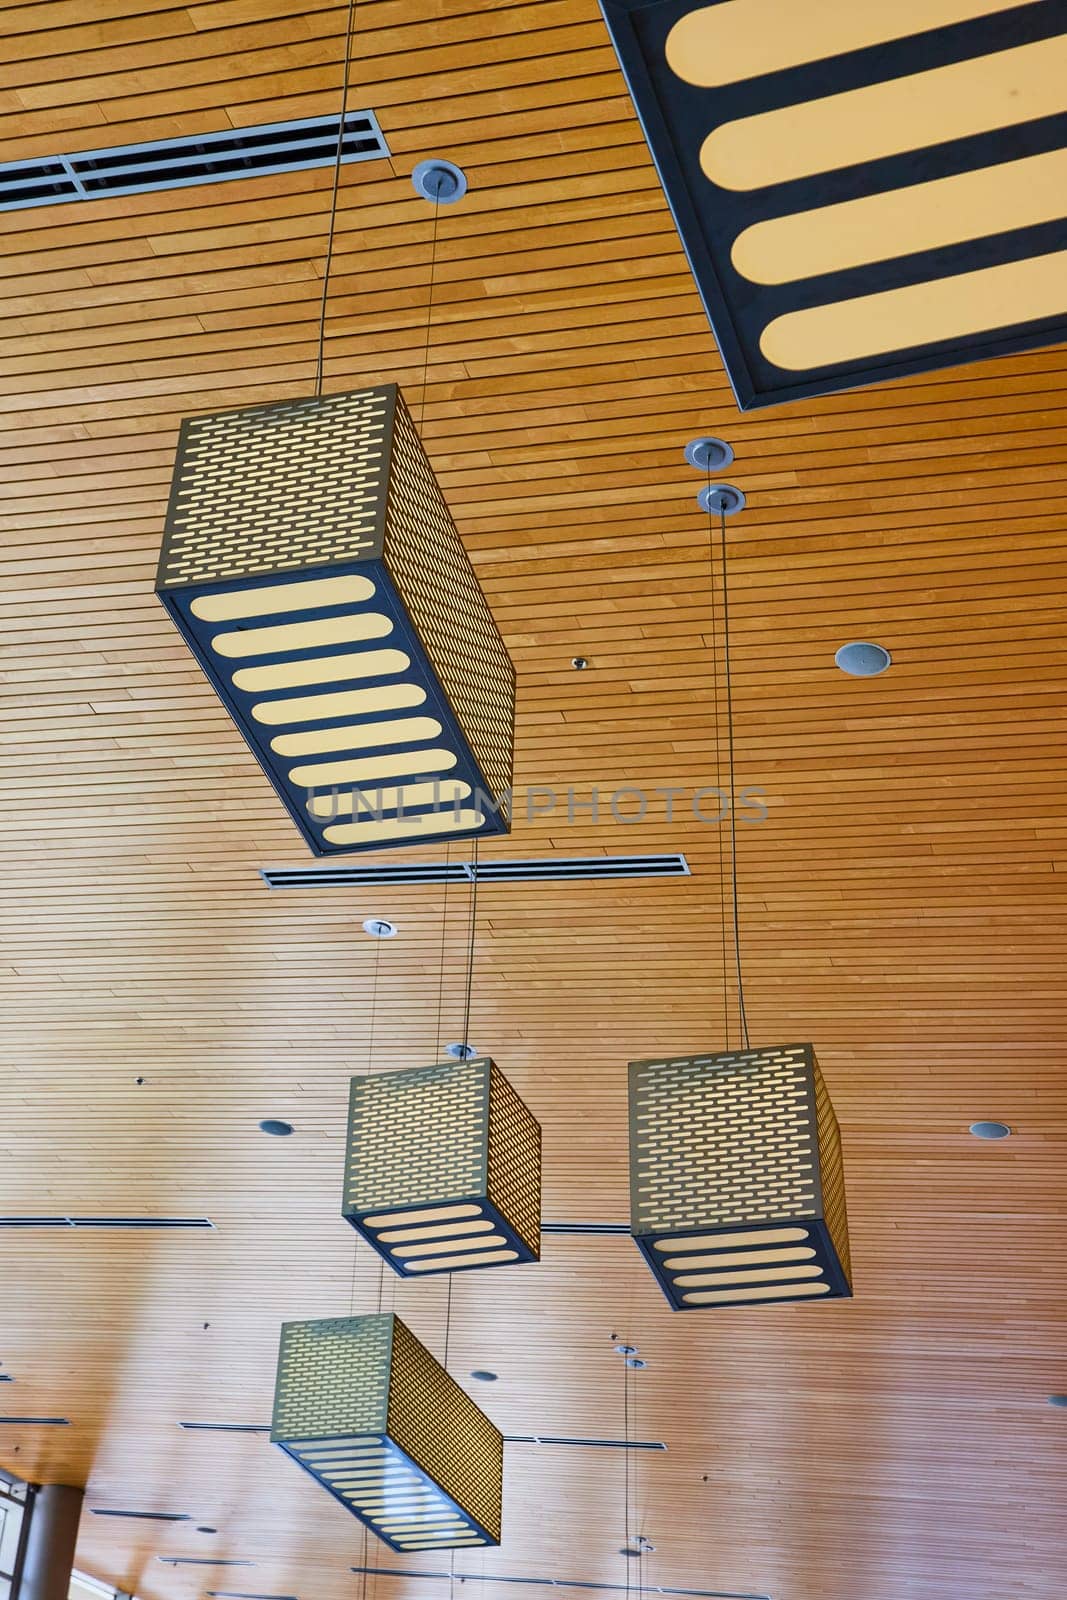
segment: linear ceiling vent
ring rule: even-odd
[[[337,160],[340,117],[330,116],[242,128],[217,133],[101,149],[75,154],[0,164],[0,211],[115,195],[126,195],[331,165]],[[341,158],[343,164],[387,157],[390,153],[374,114],[366,110],[346,113]]]
[[[659,878],[690,875],[689,865],[683,853],[636,856],[555,857],[518,860],[480,860],[476,875],[480,883],[565,881],[586,879]],[[261,869],[261,876],[270,888],[371,887],[470,882],[476,873],[472,862],[456,862],[370,867],[354,865],[291,869]]]
[[[208,1218],[134,1217],[45,1216],[0,1216],[0,1228],[21,1229],[86,1228],[99,1229],[202,1229],[215,1230],[215,1224]]]
[[[94,1508],[90,1508],[92,1515],[99,1517],[153,1521],[173,1523],[193,1520],[190,1514],[185,1514]]]

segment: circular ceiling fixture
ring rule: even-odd
[[[626,1360],[626,1366],[634,1370],[644,1370],[647,1366],[647,1362],[644,1360],[635,1356],[629,1356]]]
[[[698,492],[697,501],[703,511],[717,515],[732,516],[743,510],[746,504],[746,497],[741,490],[732,485],[721,483],[706,485]]]
[[[486,1369],[475,1369],[470,1372],[470,1377],[476,1381],[488,1383],[498,1381],[498,1375],[495,1373]]]
[[[1060,1408],[1067,1409],[1067,1394],[1054,1394],[1049,1396],[1049,1404],[1055,1407]]]
[[[734,461],[734,450],[725,440],[712,436],[705,436],[690,441],[685,447],[685,460],[692,467],[704,472],[719,471],[729,466]]]
[[[589,665],[588,658],[577,656],[571,659],[572,669],[579,671],[586,670]]]
[[[883,646],[867,641],[856,641],[844,644],[835,652],[835,662],[839,669],[849,675],[863,677],[869,677],[879,675],[889,667],[892,659],[890,654]]]
[[[444,1051],[445,1055],[454,1060],[468,1060],[475,1059],[478,1054],[477,1048],[468,1043],[454,1042],[446,1045]]]
[[[1009,1137],[1012,1131],[1009,1125],[998,1121],[978,1121],[970,1125],[969,1132],[975,1137],[986,1140],[1001,1140]]]
[[[265,1119],[259,1122],[259,1129],[266,1134],[279,1137],[285,1137],[291,1135],[294,1130],[293,1125],[285,1121],[277,1119]]]
[[[364,932],[372,937],[380,939],[390,939],[396,937],[398,932],[397,925],[385,919],[372,917],[363,921],[362,926]]]
[[[614,1347],[616,1352],[627,1357],[637,1355],[637,1347],[624,1343],[617,1343]]]
[[[466,194],[468,186],[466,176],[458,166],[443,158],[431,158],[418,163],[412,173],[412,182],[418,196],[437,204],[452,204],[458,202]]]

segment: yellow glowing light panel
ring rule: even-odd
[[[508,830],[514,712],[514,671],[397,387],[391,386],[237,410],[183,421],[156,590],[309,845],[320,855]]]
[[[1020,0],[825,0],[814,6],[779,0],[602,0],[602,6],[741,406],[755,406],[1061,341],[1067,334],[1067,19],[1063,7]]]
[[[540,1253],[541,1138],[539,1124],[490,1058],[477,1059],[352,1078],[351,1085],[343,1208],[345,1218],[401,1276],[416,1276],[537,1261]]]
[[[391,1549],[402,1552],[498,1545],[501,1531],[503,1444],[501,1433],[394,1314],[380,1314],[348,1318],[285,1323],[281,1335],[271,1438]]]
[[[838,1125],[811,1045],[801,1044],[709,1055],[633,1062],[629,1066],[631,1231],[671,1306],[677,1310],[851,1296],[851,1280],[843,1171]]]

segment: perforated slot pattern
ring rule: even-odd
[[[661,1233],[679,1229],[816,1215],[817,1178],[811,1046],[799,1045],[630,1064],[630,1113],[632,1220],[634,1233]]]
[[[814,1061],[814,1073],[820,1173],[822,1188],[822,1207],[824,1220],[845,1277],[851,1283],[851,1267],[844,1174],[839,1125],[818,1064]]]
[[[514,670],[402,398],[398,394],[385,535],[385,563],[494,798],[503,799],[512,783],[514,708]]]
[[[491,1062],[490,1069],[489,1125],[489,1198],[536,1259],[540,1253],[541,1169],[541,1131],[538,1123],[502,1072]]]
[[[376,1432],[384,1427],[388,1403],[391,1330],[388,1317],[369,1316],[354,1318],[284,1323],[280,1346],[271,1437],[275,1443]]]
[[[389,428],[394,390],[383,388],[230,411],[183,421],[158,578],[160,588],[277,572],[380,555],[385,503]]]
[[[354,1078],[351,1085],[344,1201],[345,1214],[359,1217],[403,1207],[441,1203],[485,1193],[485,1160],[488,1112],[488,1067],[483,1059]]]
[[[499,1543],[501,1528],[503,1438],[499,1431],[400,1320],[396,1318],[389,1404],[389,1436],[475,1521],[489,1534],[492,1543]]]

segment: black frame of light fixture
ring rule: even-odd
[[[728,191],[709,182],[699,165],[699,147],[708,133],[723,123],[862,85],[877,57],[888,77],[905,75],[915,44],[911,37],[707,90],[685,82],[668,70],[663,49],[669,28],[682,17],[717,0],[600,0],[601,9],[740,410],[759,408],[1055,344],[1067,338],[1067,316],[1022,321],[1002,333],[937,341],[899,353],[828,365],[800,379],[766,360],[759,351],[759,333],[777,315],[1038,255],[1063,247],[1064,222],[1042,224],[785,284],[756,285],[739,274],[729,259],[733,239],[748,225],[870,193],[869,168],[876,167],[878,188],[890,190],[1062,147],[1067,140],[1067,113],[750,192]],[[1053,8],[1034,4],[944,27],[922,35],[925,68],[1059,35]]]

